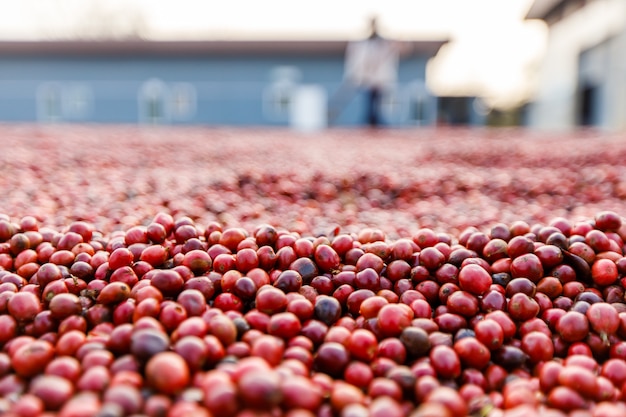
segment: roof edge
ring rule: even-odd
[[[534,0],[526,15],[526,19],[544,19],[549,13],[561,3],[566,0]]]
[[[183,41],[175,40],[161,41],[133,40],[59,40],[33,41],[0,41],[0,55],[18,55],[22,56],[43,55],[87,55],[91,56],[124,55],[140,56],[145,55],[221,55],[260,54],[274,53],[287,55],[292,54],[303,54],[320,55],[344,53],[348,40],[237,40]],[[403,41],[411,46],[410,51],[415,54],[422,54],[435,55],[442,46],[450,40],[446,39],[434,39],[432,40],[413,40]]]

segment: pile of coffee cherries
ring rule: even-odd
[[[610,417],[626,415],[626,305],[624,301],[626,224],[615,211],[602,211],[585,221],[558,217],[545,224],[497,223],[486,229],[468,227],[456,235],[424,227],[405,237],[390,238],[380,229],[364,227],[356,232],[336,228],[316,237],[265,223],[249,230],[213,222],[201,225],[190,217],[160,212],[142,224],[103,234],[90,222],[75,220],[62,228],[47,226],[35,216],[15,218],[0,214],[0,414],[7,417],[103,417],[256,416],[425,417],[492,416]]]
[[[66,123],[54,125],[0,124],[3,151],[0,156],[0,210],[17,220],[31,214],[59,232],[75,220],[87,221],[104,234],[146,223],[161,211],[178,218],[186,216],[203,225],[218,221],[224,228],[243,227],[250,233],[261,224],[269,224],[305,235],[327,234],[338,225],[344,233],[358,233],[366,227],[376,227],[392,240],[413,236],[421,227],[458,236],[469,225],[488,231],[497,221],[509,225],[520,219],[530,224],[548,224],[554,217],[565,217],[574,222],[592,217],[599,211],[610,210],[626,216],[626,144],[623,133],[592,130],[556,133],[517,129],[471,129],[438,127],[413,129],[329,129],[304,135],[285,129],[229,128],[179,126],[85,125]]]

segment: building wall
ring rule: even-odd
[[[530,126],[549,129],[561,130],[570,129],[581,124],[581,111],[583,92],[586,82],[593,82],[596,87],[593,100],[595,105],[592,125],[610,129],[620,129],[626,127],[625,98],[626,66],[623,61],[626,56],[626,0],[600,0],[591,2],[550,26],[547,50],[541,70],[536,96],[529,107],[528,122]]]
[[[340,87],[343,74],[343,56],[316,57],[294,56],[140,57],[112,57],[62,56],[30,57],[0,56],[0,121],[27,121],[69,122],[124,123],[142,122],[241,125],[285,125],[289,123],[288,109],[275,104],[276,92],[291,91],[299,85],[318,85],[330,99]],[[417,123],[433,124],[436,119],[436,100],[424,87],[426,57],[414,57],[400,63],[398,90],[385,101],[389,122],[397,126]],[[356,125],[362,122],[364,99],[354,92],[346,96],[345,106],[336,122],[342,125]],[[414,121],[409,112],[410,102],[415,96],[421,98],[423,120]]]
[[[621,130],[626,129],[626,2],[625,0],[624,11],[624,27],[623,31],[613,38],[609,46],[609,55],[611,59],[608,65],[609,69],[607,76],[607,83],[610,89],[610,94],[608,98],[607,111],[607,121],[608,125]]]

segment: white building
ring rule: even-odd
[[[544,20],[549,28],[548,43],[544,60],[541,68],[535,97],[528,107],[528,125],[537,128],[565,130],[580,126],[591,126],[611,130],[626,130],[626,0],[535,0],[525,18]]]

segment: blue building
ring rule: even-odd
[[[263,125],[276,126],[293,124],[301,109],[325,123],[327,110],[333,106],[341,110],[334,124],[344,126],[363,124],[364,98],[355,92],[337,95],[341,91],[346,41],[86,41],[70,40],[37,42],[0,42],[0,121],[7,122],[144,123],[226,125]],[[401,58],[397,87],[384,97],[384,112],[388,124],[394,126],[433,125],[438,119],[438,100],[426,89],[426,64],[446,41],[411,41],[411,51]]]

